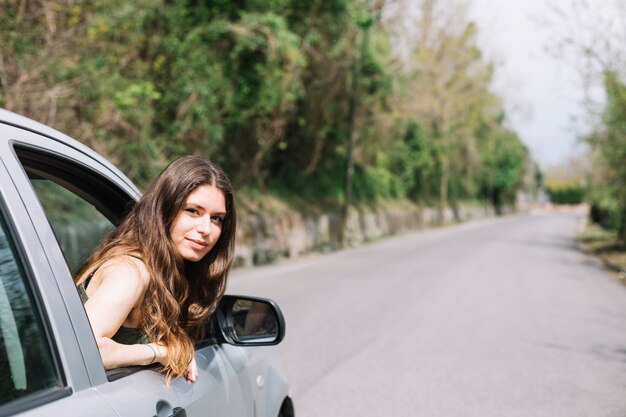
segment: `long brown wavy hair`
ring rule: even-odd
[[[203,324],[224,294],[227,277],[234,255],[236,212],[233,191],[229,179],[219,167],[207,159],[187,155],[172,162],[155,180],[125,218],[97,247],[77,273],[76,283],[80,284],[94,267],[112,256],[131,253],[139,254],[150,275],[150,281],[142,304],[141,327],[150,341],[166,345],[168,352],[168,362],[161,367],[167,381],[183,376],[194,353],[193,340],[201,336],[204,328]],[[222,191],[226,202],[226,215],[223,221],[220,237],[210,252],[198,262],[185,261],[178,253],[171,241],[169,231],[173,221],[182,210],[188,196],[200,185],[211,185]]]

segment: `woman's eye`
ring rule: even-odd
[[[216,223],[221,225],[222,224],[224,220],[223,217],[219,216],[212,216],[212,221]]]
[[[191,214],[198,214],[198,210],[197,210],[193,208],[186,208],[185,211]]]

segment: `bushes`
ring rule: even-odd
[[[618,201],[610,191],[608,188],[597,188],[591,193],[590,204],[590,220],[607,230],[618,231],[622,230],[623,226],[622,209]]]
[[[552,203],[557,204],[578,204],[582,203],[585,197],[585,188],[577,183],[559,183],[555,184],[546,184],[546,190]]]
[[[591,205],[590,212],[590,218],[593,223],[595,223],[608,230],[619,230],[621,225],[621,221],[619,208],[616,204],[606,205],[596,202]]]

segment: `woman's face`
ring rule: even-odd
[[[195,262],[199,261],[211,251],[220,236],[224,219],[226,215],[226,201],[222,191],[213,186],[205,184],[198,187],[187,197],[182,209],[177,215],[172,223],[169,231],[171,240],[179,254],[184,260]]]

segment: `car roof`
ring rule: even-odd
[[[99,164],[106,170],[127,185],[138,194],[137,196],[141,195],[140,191],[127,176],[114,165],[99,154],[87,146],[68,136],[52,128],[41,123],[1,108],[0,109],[0,124],[9,125],[21,129],[27,130],[45,137],[51,140],[61,143],[78,151]],[[9,138],[0,136],[0,140],[9,140]]]

